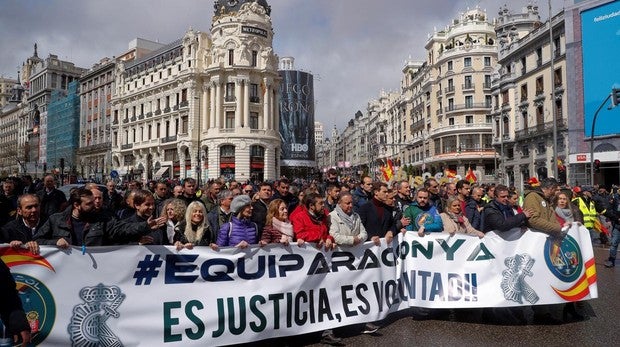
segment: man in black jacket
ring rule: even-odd
[[[484,232],[495,231],[507,231],[513,228],[524,227],[527,225],[527,219],[533,214],[529,209],[524,209],[522,213],[515,214],[512,207],[508,204],[509,190],[505,185],[498,185],[495,189],[495,198],[483,209]]]
[[[44,177],[44,189],[37,193],[39,197],[41,205],[41,213],[44,219],[46,219],[55,213],[61,212],[66,202],[66,198],[63,192],[62,192],[55,187],[54,177],[52,175],[48,175]]]
[[[391,210],[386,204],[388,193],[387,184],[380,182],[373,182],[372,187],[372,199],[361,206],[358,213],[363,224],[368,234],[369,239],[379,246],[380,242],[380,238],[385,237],[387,243],[391,242],[396,231],[395,223]]]
[[[40,207],[39,198],[33,194],[26,194],[19,197],[17,210],[18,218],[8,223],[1,229],[0,236],[0,243],[4,242],[9,243],[12,248],[20,248],[24,245],[32,254],[38,254],[39,250],[37,242],[32,239],[45,222],[40,217]]]
[[[93,194],[89,189],[79,188],[71,192],[70,201],[71,206],[64,211],[51,216],[34,237],[34,240],[43,245],[55,245],[61,248],[68,248],[72,246],[100,246],[128,240],[137,241],[143,236],[160,227],[158,220],[152,218],[142,223],[129,223],[113,219],[101,218],[94,210]]]

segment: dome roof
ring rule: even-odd
[[[224,14],[238,12],[242,5],[246,3],[250,3],[255,2],[257,3],[265,9],[267,15],[270,16],[271,8],[268,4],[266,0],[216,0],[214,6],[215,15]]]

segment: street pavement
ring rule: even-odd
[[[595,247],[595,251],[599,298],[587,301],[581,309],[588,314],[589,318],[583,321],[573,321],[558,325],[537,325],[532,322],[532,312],[527,313],[528,325],[520,325],[503,323],[499,320],[480,315],[480,311],[446,310],[433,319],[423,320],[413,319],[410,311],[406,310],[392,314],[381,323],[382,328],[372,336],[359,334],[362,325],[357,325],[335,329],[335,334],[343,338],[342,345],[353,346],[453,346],[546,346],[620,346],[620,324],[617,319],[620,314],[620,265],[615,268],[606,268],[602,265],[609,255],[608,248]],[[260,346],[322,346],[320,332],[284,339],[270,340],[248,345]],[[555,305],[553,315],[562,320],[562,305]]]

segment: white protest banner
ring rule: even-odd
[[[369,243],[328,252],[320,251],[309,245],[301,247],[272,245],[241,250],[230,248],[215,252],[204,246],[178,252],[169,246],[91,247],[84,254],[76,247],[67,252],[52,247],[42,247],[40,256],[0,246],[0,256],[11,267],[29,320],[35,332],[34,343],[48,345],[221,345],[255,341],[273,337],[294,335],[352,324],[380,320],[390,313],[413,305],[432,307],[471,307],[525,305],[563,302],[597,297],[592,248],[585,230],[575,227],[556,249],[544,234],[528,231],[515,241],[507,241],[492,233],[483,238],[442,234],[427,235],[421,238],[414,234],[404,236],[402,242],[394,242],[395,249]]]
[[[397,273],[401,274],[400,280],[411,306],[439,308],[472,307],[497,307],[560,303],[598,297],[596,281],[595,260],[588,230],[580,225],[574,223],[563,240],[556,240],[546,234],[529,230],[514,229],[507,232],[488,232],[483,239],[470,235],[428,234],[421,238],[411,232],[399,237]]]

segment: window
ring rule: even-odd
[[[464,76],[464,84],[463,88],[466,89],[472,89],[473,87],[472,81],[472,77],[471,75],[468,75]]]
[[[473,96],[466,96],[465,99],[465,107],[468,108],[473,108]]]
[[[492,115],[487,114],[485,118],[487,124],[492,124],[493,117],[492,116]]]
[[[249,93],[250,91],[250,102],[254,102],[257,103],[259,102],[258,89],[258,84],[253,84],[250,84],[250,88]]]
[[[226,112],[225,121],[225,128],[230,129],[234,128],[235,124],[235,112],[231,111],[227,111],[229,112]]]
[[[148,125],[148,129],[147,138],[149,140],[151,140],[152,136],[152,125]]]
[[[235,101],[235,83],[226,83],[226,88],[225,101]]]
[[[183,116],[181,119],[181,133],[186,134],[188,133],[188,116]]]
[[[259,53],[255,50],[252,51],[251,66],[253,67],[257,67],[257,63],[258,59],[257,60],[258,54]]]
[[[521,74],[525,74],[526,72],[526,57],[522,57],[521,60]]]
[[[490,95],[485,95],[485,108],[491,108],[492,106],[492,96]]]
[[[230,66],[234,65],[234,49],[229,49],[228,52],[228,65]]]
[[[449,125],[454,125],[455,123],[455,121],[453,117],[452,117],[448,119]]]
[[[447,65],[447,69],[448,71],[452,71],[453,69],[453,61],[448,61]]]
[[[471,115],[469,115],[465,117],[466,119],[466,124],[473,124],[474,122],[474,117]]]
[[[464,60],[464,67],[471,67],[471,57],[465,57]]]
[[[522,115],[523,129],[527,129],[528,127],[528,116],[527,112],[523,112]]]
[[[484,75],[484,88],[491,88],[491,75]]]
[[[537,143],[537,150],[538,154],[542,154],[546,153],[546,146],[544,142],[541,142]]]
[[[536,61],[537,67],[540,67],[542,64],[542,49],[540,46],[536,51]]]
[[[491,57],[484,57],[484,66],[486,67],[490,67],[491,65]]]
[[[161,133],[160,130],[160,125],[162,124],[158,123],[156,125],[156,138],[160,138]]]
[[[555,70],[554,75],[554,87],[561,87],[563,83],[562,82],[562,70],[563,69],[559,68]]]
[[[448,99],[448,111],[450,111],[454,110],[454,99],[450,98],[452,99]]]
[[[523,145],[521,149],[523,157],[524,156],[529,156],[529,146],[527,145]]]
[[[544,92],[544,83],[543,76],[541,76],[536,79],[536,95],[542,95]]]
[[[522,102],[527,101],[528,95],[527,84],[522,84],[520,90],[522,91],[520,92],[521,96],[520,101]]]
[[[250,124],[249,125],[250,129],[259,129],[259,116],[257,112],[250,112],[250,115],[249,120]]]

